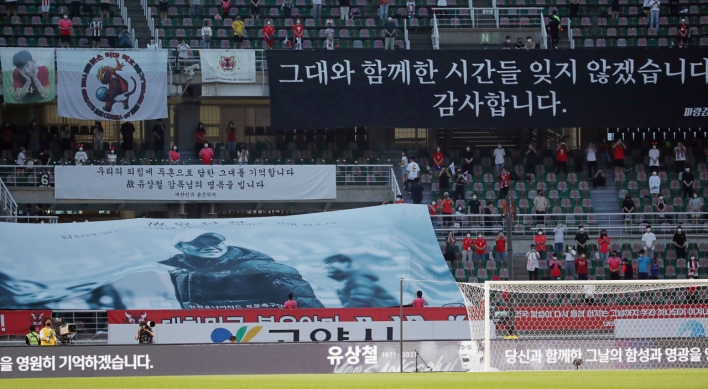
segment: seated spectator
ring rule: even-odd
[[[78,151],[75,153],[75,157],[74,157],[76,165],[85,165],[88,159],[88,155],[87,154],[84,150],[83,145],[79,145]]]
[[[606,179],[604,173],[602,169],[598,169],[592,179],[593,186],[594,190],[599,188],[604,189],[606,184]]]
[[[414,307],[419,308],[423,308],[427,304],[425,300],[422,296],[423,296],[423,292],[419,290],[416,293],[417,298],[413,300],[412,305]]]
[[[517,42],[514,47],[519,50],[524,49],[525,49],[525,46],[521,37],[519,37],[518,39],[517,37]]]
[[[394,204],[405,204],[405,202],[402,196],[403,195],[398,194],[397,196],[396,194],[396,200],[395,198]]]
[[[667,204],[664,199],[663,195],[660,195],[657,201],[657,206],[656,204],[658,215],[659,213],[658,217],[660,220],[667,219],[666,210],[667,212]]]
[[[127,26],[124,26],[122,30],[118,35],[118,48],[132,48],[132,39],[131,35],[128,31],[128,30]]]
[[[525,46],[524,44],[524,49],[528,51],[529,50],[535,50],[536,48],[536,44],[533,40],[531,36],[528,36],[527,39]]]
[[[513,48],[513,44],[511,42],[511,38],[510,36],[506,36],[505,42],[502,45],[502,49],[505,50],[510,50]]]
[[[115,165],[117,160],[117,156],[115,152],[115,149],[111,147],[107,156],[107,161],[109,165]]]

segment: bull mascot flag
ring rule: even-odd
[[[96,75],[101,84],[108,85],[108,87],[99,87],[96,91],[96,96],[98,100],[105,103],[104,110],[110,113],[114,104],[118,102],[122,103],[125,110],[129,110],[129,97],[137,90],[137,81],[132,77],[129,78],[133,81],[133,88],[129,92],[129,84],[127,80],[117,73],[123,69],[124,63],[120,63],[116,58],[116,67],[104,66],[99,68]]]

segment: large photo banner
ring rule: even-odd
[[[350,126],[454,128],[603,127],[704,127],[708,116],[708,47],[679,51],[667,49],[624,48],[562,51],[550,50],[518,51],[497,50],[441,51],[430,50],[392,51],[349,50],[329,51],[267,51],[271,102],[271,124],[277,130]]]
[[[0,251],[0,306],[7,309],[203,309],[280,308],[292,292],[299,308],[366,308],[399,306],[400,278],[442,281],[423,288],[424,296],[431,308],[462,304],[463,298],[442,256],[425,205],[388,205],[342,211],[292,216],[233,219],[141,219],[105,222],[62,224],[16,224],[0,223],[0,235],[6,243]],[[421,284],[407,283],[404,287],[404,303],[410,304]]]
[[[105,120],[128,121],[164,118],[168,117],[167,106],[167,50],[158,50],[122,51],[116,52],[92,50],[61,50],[57,52],[58,91],[58,114],[62,117],[90,120]]]
[[[143,167],[121,166],[56,166],[55,171],[55,198],[60,199],[144,200],[249,201],[271,201],[320,200],[336,198],[336,167],[332,165],[312,165],[308,166],[294,165],[270,166],[180,165],[178,166],[153,166]]]
[[[214,50],[199,50],[203,82],[238,83],[252,83],[256,81],[256,71],[255,50]]]
[[[55,49],[45,48],[0,48],[0,58],[2,62],[3,89],[4,102],[10,104],[26,104],[47,102],[53,100],[56,96],[55,69]]]

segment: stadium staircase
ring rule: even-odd
[[[611,166],[603,171],[606,175],[606,185],[604,189],[590,189],[589,191],[595,213],[617,213],[622,212],[618,203],[618,190],[616,186],[614,172]],[[618,223],[622,223],[622,215],[617,215],[611,219],[601,218],[597,221],[599,226],[609,226],[611,222],[614,226]]]
[[[140,0],[125,0],[124,3],[127,10],[127,15],[131,21],[131,26],[135,31],[135,35],[133,38],[137,40],[139,48],[146,48],[152,36],[145,16],[145,12],[142,7]]]
[[[13,197],[4,183],[2,179],[0,179],[0,216],[7,216],[11,217],[13,216],[17,216],[18,211],[18,207]],[[10,219],[1,218],[0,221],[16,221],[16,219],[8,218]]]

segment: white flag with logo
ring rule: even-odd
[[[200,50],[200,56],[203,82],[240,83],[252,83],[256,81],[256,71],[255,50]]]
[[[129,121],[163,118],[168,117],[167,100],[167,50],[116,51],[82,50],[61,50],[57,52],[58,104],[58,114],[62,117],[91,120],[106,120]]]

